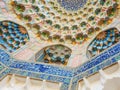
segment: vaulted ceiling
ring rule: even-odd
[[[108,26],[114,23],[112,22],[116,22],[117,18],[119,18],[120,4],[119,0],[2,0],[0,4],[1,8],[1,12],[0,17],[1,18],[0,25],[0,47],[1,47],[12,53],[13,57],[19,59],[34,60],[39,62],[52,63],[57,62],[57,64],[60,64],[60,62],[64,65],[72,66],[74,67],[83,63],[93,56],[97,55],[102,51],[106,49],[114,44],[119,41],[119,36],[120,36],[118,28],[114,27],[110,27]],[[52,52],[51,46],[56,51]],[[68,49],[68,53],[67,54],[66,49]],[[80,60],[81,57],[84,60]],[[65,56],[68,57],[66,60]],[[109,27],[106,29],[104,28]],[[34,54],[34,59],[33,57]]]

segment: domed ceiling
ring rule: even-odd
[[[64,9],[72,11],[74,10],[75,11],[79,10],[81,8],[86,4],[87,0],[57,0],[59,4],[63,7],[64,7]]]
[[[72,43],[77,43],[79,44],[84,42],[85,41],[86,41],[90,34],[91,34],[100,30],[101,30],[107,25],[111,23],[113,19],[116,15],[117,11],[117,7],[118,5],[116,0],[91,0],[93,1],[87,0],[53,0],[22,0],[21,2],[19,1],[11,1],[11,8],[17,16],[18,18],[24,22],[27,22],[25,23],[30,29],[31,27],[33,31],[41,40],[56,41],[67,43],[67,42]]]
[[[17,29],[18,31],[17,35],[18,37],[20,33],[23,36],[19,37],[19,38],[21,42],[16,42],[16,38],[13,41],[15,43],[16,43],[17,49],[18,49],[19,49],[17,54],[13,53],[13,57],[14,56],[21,59],[22,55],[27,55],[26,54],[29,56],[34,54],[36,56],[31,58],[37,60],[38,62],[41,57],[45,56],[43,53],[45,53],[46,49],[43,50],[43,48],[52,46],[53,48],[57,46],[54,44],[58,44],[58,46],[62,46],[61,45],[65,47],[64,45],[68,46],[67,48],[71,48],[69,56],[70,60],[72,60],[70,64],[68,59],[68,62],[69,66],[74,65],[72,66],[76,66],[84,62],[87,61],[86,52],[87,47],[93,38],[100,32],[109,25],[112,24],[119,15],[119,11],[120,7],[119,2],[118,0],[4,0],[1,2],[5,4],[2,7],[1,13],[4,13],[6,15],[2,14],[0,17],[4,17],[3,22],[0,23],[7,22],[7,26],[3,27],[5,26],[1,23],[1,30],[0,34],[5,31],[4,30],[3,28],[8,29],[8,33],[9,32],[11,28],[8,28],[11,26],[16,28],[12,29],[15,33]],[[105,33],[109,34],[109,30],[107,33],[107,31],[104,33],[97,38],[102,38],[101,36],[104,38],[104,34],[107,35]],[[20,50],[21,45],[25,45],[24,49]],[[16,48],[14,48],[10,49],[11,47],[10,45],[9,49],[13,52]],[[81,58],[85,61],[79,61],[80,57]],[[55,50],[60,50],[59,47]],[[24,31],[22,28],[22,31],[20,27],[24,28]],[[39,53],[40,55],[41,53],[43,54],[39,57]],[[10,41],[11,44],[13,42],[8,40],[6,41]],[[66,61],[62,61],[63,64]],[[8,14],[4,12],[6,11]],[[15,25],[19,26],[15,27]],[[37,43],[35,42],[33,41],[37,41]],[[4,20],[9,19],[6,21]],[[45,61],[48,62],[48,60]],[[60,53],[59,51],[57,52]]]

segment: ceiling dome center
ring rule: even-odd
[[[69,11],[76,11],[80,9],[81,8],[86,4],[87,0],[57,0],[60,5],[65,9]]]

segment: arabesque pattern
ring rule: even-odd
[[[1,79],[8,74],[15,74],[23,76],[29,76],[29,77],[38,79],[47,80],[54,82],[61,82],[63,83],[60,90],[68,90],[69,87],[70,89],[71,90],[75,90],[77,87],[78,81],[82,79],[84,77],[88,77],[88,76],[97,72],[101,69],[102,69],[117,62],[119,59],[120,61],[120,43],[117,43],[117,44],[105,51],[96,57],[92,58],[92,59],[81,66],[77,67],[78,68],[58,67],[44,64],[30,63],[31,62],[17,61],[10,58],[10,57],[5,51],[1,50],[0,51],[0,60],[1,64],[3,64],[6,68],[1,71],[0,73],[0,77]],[[72,82],[72,85],[70,85],[70,82]]]

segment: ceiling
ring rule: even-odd
[[[110,34],[109,33],[109,31],[103,32],[102,34],[98,35],[101,32],[109,25],[112,24],[119,15],[118,11],[120,8],[119,1],[117,0],[64,0],[2,0],[0,4],[1,8],[1,12],[0,16],[1,20],[0,25],[1,32],[0,33],[2,46],[0,44],[0,47],[5,48],[12,53],[12,56],[17,59],[23,60],[27,60],[32,61],[32,60],[39,61],[44,55],[44,51],[46,54],[46,48],[51,49],[50,47],[56,47],[56,46],[59,48],[55,48],[56,52],[60,54],[62,50],[65,52],[64,53],[63,57],[65,57],[66,53],[64,49],[60,49],[58,46],[62,46],[64,48],[68,48],[69,52],[68,56],[70,57],[69,60],[65,61],[61,59],[61,62],[65,65],[75,67],[87,61],[88,59],[86,55],[86,51],[90,43],[94,43],[94,38],[95,38],[97,34],[98,36],[96,40],[99,42],[103,39],[100,38],[106,39],[103,34],[107,35],[106,33]],[[91,51],[88,51],[96,55],[97,55],[97,50],[95,50],[95,53]],[[109,43],[105,46],[108,46],[112,43]],[[52,60],[57,61],[56,60],[57,57]],[[54,53],[49,51],[48,56],[49,56],[49,53]],[[98,46],[102,48],[102,47],[103,46],[99,45]],[[96,44],[95,44],[94,47],[98,45]],[[62,57],[59,55],[60,59]],[[111,38],[109,39],[113,39],[115,38]],[[53,58],[54,57],[50,57],[49,58]],[[46,62],[48,62],[48,59],[47,60]],[[41,53],[41,58],[40,56]],[[95,55],[90,55],[93,56]]]
[[[91,34],[103,29],[106,26],[111,23],[112,23],[114,17],[116,17],[117,13],[117,9],[118,5],[117,0],[73,0],[29,0],[24,0],[20,1],[16,0],[11,2],[11,9],[13,10],[14,14],[16,14],[19,19],[27,25],[27,27],[32,28],[33,32],[39,39],[52,42],[56,41],[62,43],[76,44],[80,44],[84,42],[88,39]]]

